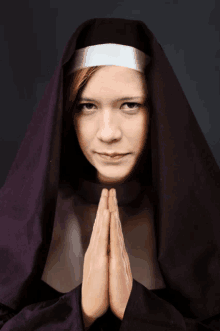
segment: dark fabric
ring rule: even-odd
[[[111,18],[109,19],[106,18],[105,20],[90,21],[80,34],[76,44],[76,49],[78,49],[94,45],[101,44],[109,43],[120,44],[124,45],[131,46],[140,50],[150,56],[151,54],[151,49],[150,44],[146,38],[145,32],[144,32],[142,24],[137,24],[137,21],[118,19],[114,19],[114,23]]]
[[[43,301],[52,300],[60,297],[65,294],[56,290],[45,282],[41,280],[39,281],[38,292],[38,296],[36,301],[39,302]]]
[[[184,317],[172,306],[164,300],[172,301],[169,289],[148,291],[145,287],[138,282],[134,281],[131,295],[128,302],[123,320],[118,319],[109,309],[105,314],[94,322],[89,329],[89,331],[122,331],[169,330],[202,331],[213,330],[220,330],[220,315],[215,316],[207,320],[197,320]],[[47,300],[42,302],[26,307],[20,312],[14,311],[8,307],[0,305],[0,329],[4,331],[21,330],[36,331],[59,330],[84,331],[80,306],[81,284],[75,290],[63,295],[44,282],[40,282],[39,286],[43,291],[42,298]],[[56,294],[57,298],[53,299]]]
[[[2,330],[5,331],[15,331],[19,330],[26,331],[36,330],[47,331],[51,330],[56,331],[60,330],[61,331],[65,330],[80,331],[84,330],[81,307],[81,285],[70,292],[58,298],[37,303],[28,306],[23,309],[12,318],[8,319],[8,321],[3,324]]]
[[[118,185],[114,185],[114,187],[116,190],[118,204],[119,206],[123,205],[127,205],[139,197],[143,190],[147,191],[146,190],[146,187],[141,187],[141,185],[138,181],[132,180],[134,181],[128,181],[122,184]],[[103,188],[107,188],[109,191],[113,186],[111,185],[105,185],[100,183],[96,183],[89,181],[88,181],[81,179],[79,183],[79,188],[78,186],[77,194],[84,198],[87,202],[98,205],[100,199],[101,193]]]
[[[175,297],[172,299],[172,291],[168,290],[154,291],[149,291],[141,284],[134,280],[133,281],[133,286],[121,325],[120,331],[130,331],[137,330],[141,331],[148,330],[152,331],[176,330],[198,331],[209,330],[220,330],[219,316],[212,316],[206,326],[203,322],[204,318],[200,319],[185,317],[172,305],[165,301],[164,298],[169,299],[169,301],[175,301]],[[185,310],[185,302],[179,301],[179,307],[182,306],[181,311]]]
[[[11,319],[16,315],[16,312],[12,309],[11,309],[8,307],[4,305],[0,304],[0,330],[6,322]]]
[[[15,330],[18,324],[25,331],[26,324],[43,322],[48,314],[58,322],[42,329],[54,328],[71,329],[69,322],[76,324],[75,330],[81,330],[79,307],[74,292],[57,299],[54,303],[36,303],[37,285],[42,276],[51,240],[59,181],[61,176],[60,167],[60,155],[63,133],[63,82],[65,73],[80,36],[92,26],[99,26],[94,30],[98,35],[106,23],[123,27],[128,23],[137,30],[142,29],[141,38],[150,46],[151,62],[146,71],[150,95],[151,119],[150,130],[148,139],[152,172],[152,190],[155,194],[155,222],[159,264],[167,286],[176,292],[184,301],[184,309],[188,310],[194,321],[199,318],[207,319],[220,313],[220,198],[220,171],[174,73],[161,47],[143,22],[114,19],[93,19],[81,24],[69,41],[59,64],[32,119],[4,185],[0,192],[0,303],[20,313],[7,323],[5,330]],[[172,328],[168,315],[173,313],[172,320],[176,329],[184,328],[183,316],[173,306],[153,305],[152,293],[139,286],[129,304],[127,316],[121,326],[121,330],[146,330],[152,322],[147,315],[160,316],[158,323],[149,328],[160,331],[162,324],[167,328]],[[140,173],[140,183],[149,175],[146,164]],[[79,159],[72,150],[76,167]],[[72,168],[73,178],[79,174]],[[159,313],[164,309],[168,314]],[[31,325],[29,330],[34,329]],[[152,312],[151,303],[154,308]]]

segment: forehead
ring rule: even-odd
[[[111,93],[118,94],[127,92],[130,93],[146,94],[146,84],[145,79],[143,74],[136,70],[124,67],[118,66],[107,66],[98,69],[92,76],[87,83],[82,93],[82,97],[86,97],[89,93]]]

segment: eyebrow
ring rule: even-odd
[[[132,97],[122,97],[124,98],[115,99],[115,101],[120,101],[129,100],[140,99],[144,99],[144,96],[136,96]],[[79,98],[79,101],[93,101],[93,102],[97,101],[97,100],[90,98]]]

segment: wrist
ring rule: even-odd
[[[87,329],[94,323],[95,319],[96,318],[90,317],[83,312],[83,320],[85,328],[85,330],[89,330]]]

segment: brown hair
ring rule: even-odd
[[[86,84],[89,80],[94,74],[94,73],[100,69],[105,66],[92,66],[94,67],[90,67],[77,70],[76,72],[70,75],[66,79],[64,83],[64,110],[69,112],[69,111],[73,110],[74,105],[76,104],[77,100]]]
[[[64,99],[63,100],[63,120],[62,141],[61,146],[60,169],[60,180],[66,182],[71,183],[72,186],[78,185],[78,179],[83,177],[84,178],[90,180],[94,179],[96,175],[96,170],[87,160],[82,152],[80,147],[78,141],[74,127],[73,120],[73,114],[78,111],[77,107],[77,101],[81,94],[83,89],[88,81],[94,74],[98,70],[104,66],[94,66],[92,67],[85,68],[78,70],[70,75],[65,77],[64,81],[63,92]]]

